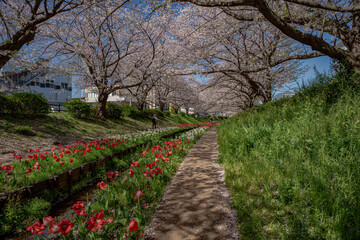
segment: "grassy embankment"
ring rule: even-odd
[[[360,95],[360,75],[350,74],[340,71],[331,76],[318,75],[315,81],[292,98],[266,104],[238,114],[224,122],[219,128],[219,149],[221,153],[219,160],[226,167],[226,182],[230,189],[235,207],[238,213],[238,228],[243,239],[360,239]]]
[[[150,119],[133,119],[128,117],[124,117],[118,120],[99,120],[91,118],[89,119],[79,119],[74,117],[67,113],[51,113],[33,118],[10,118],[0,119],[0,148],[0,159],[2,154],[26,152],[30,148],[38,148],[42,149],[59,143],[66,144],[71,144],[75,141],[81,139],[85,141],[109,137],[121,134],[133,133],[139,131],[151,129],[152,124]],[[188,116],[170,114],[170,116],[166,116],[158,119],[157,127],[160,128],[172,126],[179,124],[208,121],[208,118],[195,118]]]

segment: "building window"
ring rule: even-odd
[[[61,88],[63,88],[67,89],[68,87],[68,83],[61,83]]]
[[[40,86],[40,84],[37,80],[37,82],[35,82],[35,86]]]
[[[40,83],[40,88],[45,88],[45,83]]]
[[[55,85],[54,89],[55,88],[56,89],[60,89],[60,85]]]
[[[88,98],[97,98],[98,96],[98,94],[97,93],[89,92],[88,94]]]
[[[50,83],[46,83],[46,88],[50,88]],[[47,81],[48,81],[48,80],[47,79]]]
[[[30,84],[30,86],[35,86],[35,82],[33,81],[31,81]]]

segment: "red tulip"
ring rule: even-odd
[[[73,205],[73,210],[76,212],[80,211],[85,207],[83,203],[84,202],[79,201]]]
[[[43,220],[44,227],[45,226],[51,225],[50,224],[54,219],[50,216],[46,217],[44,217]]]
[[[135,173],[132,168],[130,168],[129,173],[129,174],[132,176],[132,178]]]
[[[107,186],[107,184],[102,181],[98,183],[97,186],[99,186],[102,190],[106,190],[105,189]]]
[[[61,221],[58,226],[59,228],[59,232],[60,232],[65,236],[67,236],[73,226],[73,223],[68,220],[63,220],[65,221]]]
[[[137,190],[135,195],[137,196],[134,198],[134,201],[136,201],[136,200],[141,198],[141,197],[145,196],[141,190]]]
[[[50,224],[49,228],[50,232],[49,230],[49,234],[55,234],[59,232],[59,227],[55,221],[54,221]]]
[[[95,214],[96,215],[92,217],[86,222],[90,224],[89,225],[87,228],[89,230],[91,230],[91,232],[95,232],[96,230],[100,228],[101,230],[103,227],[102,223],[106,223],[110,220],[105,220],[103,219],[105,215],[104,214],[102,209],[100,212]]]
[[[139,230],[138,229],[138,223],[133,219],[132,221],[131,219],[129,226],[129,231],[131,232]]]
[[[41,225],[40,222],[37,222],[35,223],[31,226],[29,226],[25,229],[32,232],[31,233],[39,234],[43,234],[43,231],[41,230],[45,229],[44,225]]]

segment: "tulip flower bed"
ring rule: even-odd
[[[56,210],[59,203],[63,204],[69,201],[69,200],[73,194],[85,191],[91,186],[95,179],[101,179],[106,172],[115,169],[122,171],[130,166],[136,154],[140,156],[140,149],[139,147],[137,153],[130,153],[120,158],[116,157],[106,162],[104,166],[100,167],[96,167],[96,171],[89,172],[86,174],[74,184],[68,185],[68,187],[57,189],[59,188],[51,189],[44,189],[43,193],[32,199],[25,198],[25,202],[19,202],[20,198],[10,198],[8,204],[1,204],[0,219],[0,238],[14,237],[20,235],[25,224],[29,224],[37,218],[41,218]],[[123,138],[128,139],[132,136],[121,136]],[[190,129],[186,129],[187,132]],[[34,186],[39,183],[30,186]],[[33,189],[29,189],[33,192]]]
[[[66,239],[129,239],[140,238],[150,220],[152,215],[168,184],[172,177],[176,172],[183,159],[192,146],[209,127],[197,128],[181,135],[178,140],[174,140],[154,143],[152,148],[143,149],[138,155],[138,159],[132,161],[131,165],[125,172],[121,173],[115,169],[106,173],[105,179],[97,184],[99,189],[92,199],[86,202],[78,202],[74,203],[71,212],[63,217],[55,219],[52,216],[44,217],[42,221],[36,222],[26,228],[28,231],[37,235],[37,239],[61,238]]]
[[[73,169],[83,164],[103,156],[120,151],[132,145],[147,141],[151,141],[158,138],[162,135],[179,131],[175,128],[161,130],[149,131],[130,136],[126,136],[121,140],[116,138],[102,139],[95,141],[87,142],[79,140],[74,146],[63,146],[59,145],[61,152],[56,152],[54,146],[49,154],[48,152],[41,153],[40,149],[29,149],[29,154],[24,161],[24,156],[15,154],[14,157],[19,161],[14,162],[12,166],[0,166],[0,179],[3,179],[0,183],[0,190],[3,194],[28,185],[48,178],[55,175],[63,172],[69,169]]]

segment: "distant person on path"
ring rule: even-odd
[[[156,129],[156,123],[157,119],[155,114],[153,115],[151,121],[152,119],[152,129]]]

